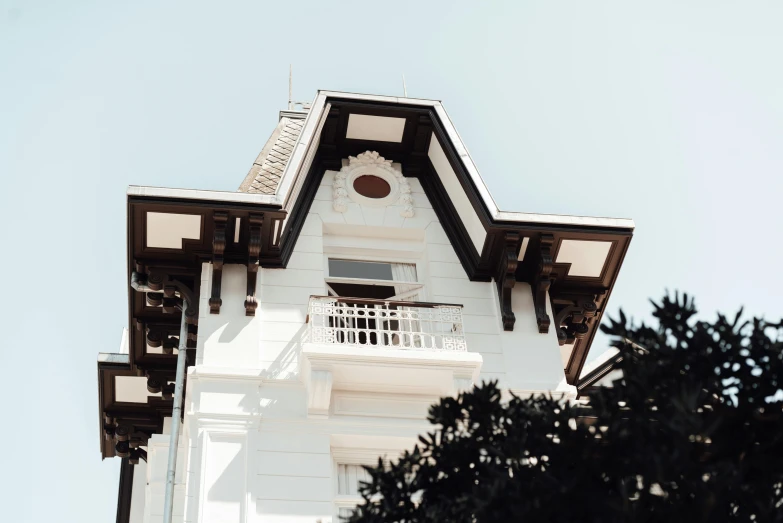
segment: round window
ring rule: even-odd
[[[391,187],[387,181],[377,176],[369,175],[363,175],[356,178],[353,183],[353,187],[356,192],[361,195],[368,198],[379,199],[383,198],[389,195],[391,191]]]

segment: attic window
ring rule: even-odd
[[[363,175],[356,178],[353,184],[353,187],[356,192],[361,195],[368,198],[379,199],[384,198],[390,194],[391,188],[387,181],[377,176],[369,175]]]

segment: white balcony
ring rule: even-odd
[[[421,350],[467,351],[462,321],[462,305],[393,301],[353,298],[311,296],[308,309],[308,334],[310,343],[346,345],[356,347],[368,347]]]
[[[309,410],[311,415],[328,415],[332,390],[443,396],[471,387],[478,377],[482,362],[480,354],[469,352],[463,330],[461,305],[335,297],[312,296],[309,303],[307,335],[302,348],[302,377],[309,391]]]

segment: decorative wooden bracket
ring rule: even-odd
[[[504,236],[504,243],[496,279],[502,319],[504,330],[508,331],[512,331],[514,327],[515,319],[511,304],[511,298],[512,290],[516,282],[516,277],[515,275],[518,263],[518,256],[521,240],[519,233],[515,232],[506,232]]]
[[[224,260],[224,253],[226,245],[226,227],[229,213],[216,211],[213,214],[214,228],[214,232],[212,245],[213,249],[213,266],[211,292],[211,296],[209,300],[210,314],[219,314],[222,303],[221,296],[222,272]]]
[[[146,343],[149,347],[156,348],[162,348],[162,352],[165,354],[173,354],[173,349],[178,347],[179,341],[179,329],[173,326],[172,327],[160,326],[146,327]]]
[[[152,292],[144,291],[146,295],[146,304],[150,307],[159,307],[164,314],[173,314],[179,311],[184,315],[188,330],[186,343],[188,348],[195,348],[197,340],[199,296],[197,292],[190,288],[188,284],[167,273],[166,269],[156,268],[149,268],[137,263],[132,279],[136,282],[149,288]],[[179,327],[168,327],[159,325],[150,327],[145,333],[145,343],[153,347],[162,347],[165,354],[171,354],[179,343]],[[137,330],[144,332],[145,328],[142,322],[134,321]],[[183,307],[186,301],[189,306]]]
[[[169,372],[146,371],[145,375],[147,379],[147,391],[153,394],[161,393],[164,400],[171,400],[175,386],[172,382],[175,382],[175,375]]]
[[[533,299],[537,325],[540,333],[548,333],[551,321],[546,309],[547,297],[551,281],[550,276],[553,268],[552,249],[555,237],[551,234],[541,234],[539,250],[540,252],[540,260],[534,278],[532,287]]]
[[[255,296],[257,276],[261,246],[262,227],[263,223],[264,215],[260,213],[258,214],[250,214],[248,221],[249,230],[247,272],[247,290],[245,302],[246,316],[255,316],[255,311],[257,307],[257,301]]]
[[[147,445],[152,432],[157,432],[142,420],[143,427],[136,426],[139,420],[135,419],[112,418],[104,415],[104,423],[103,430],[106,438],[112,441],[115,445],[114,454],[118,457],[129,458],[132,464],[138,464],[139,459],[147,461],[147,452],[142,447]]]
[[[192,289],[185,283],[170,275],[164,269],[148,268],[147,273],[139,272],[134,272],[133,279],[146,286],[153,292],[146,292],[146,302],[149,307],[161,307],[164,314],[172,314],[181,310],[185,315],[187,325],[198,325],[198,293]],[[188,304],[187,310],[182,311],[185,300]],[[137,264],[137,271],[144,268]]]
[[[557,330],[558,340],[560,345],[571,344],[586,337],[589,332],[590,324],[598,313],[598,307],[595,300],[592,296],[587,296],[583,297],[576,297],[566,300],[561,299],[555,300],[558,305],[563,307],[555,314],[555,326]]]

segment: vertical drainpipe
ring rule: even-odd
[[[188,302],[183,296],[181,323],[178,352],[174,392],[167,471],[166,476],[163,523],[171,523],[173,512],[174,491],[179,437],[181,425],[182,397],[186,365],[187,335],[186,311],[188,307]]]

